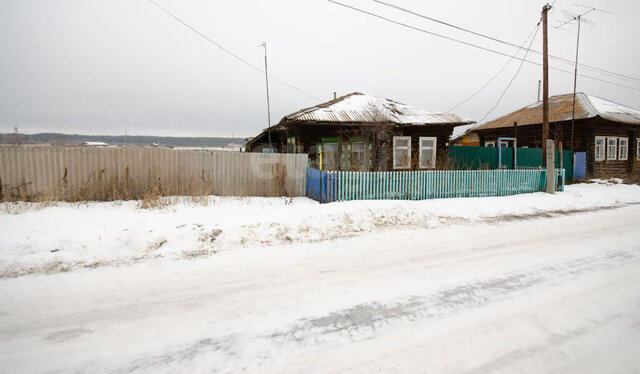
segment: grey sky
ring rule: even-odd
[[[147,0],[58,0],[54,1],[0,0],[0,132],[11,132],[16,125],[25,133],[44,132],[150,135],[207,136],[247,136],[256,135],[267,123],[264,75],[234,59],[161,11]],[[268,42],[269,73],[324,101],[331,99],[334,91],[341,95],[355,91],[381,96],[436,111],[446,111],[473,93],[501,68],[508,58],[395,25],[322,0],[185,1],[154,0],[197,29],[256,66],[263,67],[262,41]],[[640,79],[639,26],[640,2],[633,0],[581,1],[586,5],[609,10],[616,15],[594,12],[587,16],[596,26],[582,25],[580,62]],[[521,45],[537,24],[544,1],[448,1],[386,0],[414,11]],[[385,7],[369,0],[338,0],[417,27],[511,54],[516,50]],[[487,121],[535,101],[542,68],[526,63],[499,106],[487,117]],[[628,81],[583,70],[584,74],[637,88],[634,90],[579,77],[577,89],[640,110],[640,81]],[[452,112],[479,121],[495,103],[518,68],[519,60],[514,60],[502,74],[478,95]],[[271,79],[270,83],[272,123],[277,123],[282,116],[319,102]],[[576,25],[566,25],[564,30],[549,28],[549,53],[573,61],[575,54]],[[571,93],[573,82],[572,74],[550,71],[550,94]],[[562,9],[577,13],[585,9],[574,6],[575,0],[557,0],[550,18],[550,27],[564,20]],[[572,71],[574,66],[553,61],[551,66]],[[541,29],[531,47],[541,51]],[[540,55],[528,54],[528,59],[542,62]]]

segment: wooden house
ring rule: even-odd
[[[344,170],[367,171],[434,169],[445,158],[447,142],[455,126],[474,123],[473,121],[451,114],[434,112],[396,102],[391,100],[358,93],[352,93],[327,102],[286,115],[278,124],[265,130],[247,142],[247,151],[255,152],[309,153],[310,167],[326,170]]]
[[[550,138],[557,142],[561,141],[563,149],[586,153],[587,177],[606,176],[625,176],[638,171],[640,164],[640,111],[635,110],[591,95],[577,93],[575,99],[575,121],[572,128],[573,94],[554,96],[549,98],[549,118]],[[501,137],[516,137],[518,147],[529,147],[542,148],[542,102],[537,102],[509,114],[470,129],[464,134],[452,140],[452,144],[459,145],[477,144],[481,146],[496,146],[497,139]],[[508,147],[513,145],[507,142]]]

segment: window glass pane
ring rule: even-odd
[[[428,168],[435,168],[435,162],[437,142],[437,137],[420,137],[420,144],[419,165],[421,169]]]
[[[395,159],[394,167],[398,168],[402,168],[409,167],[409,151],[406,149],[395,149],[394,152],[394,161]]]
[[[409,140],[407,139],[399,138],[395,138],[395,143],[396,147],[407,147],[409,143]]]
[[[595,157],[596,161],[600,161],[605,159],[605,138],[603,137],[596,137],[595,140]]]
[[[411,164],[411,138],[407,136],[397,136],[393,138],[393,166],[395,169],[402,168],[410,168]]]
[[[617,157],[617,138],[607,138],[607,146],[608,144],[607,153],[607,159],[611,160],[615,160]]]
[[[619,138],[618,141],[619,147],[618,154],[618,158],[621,160],[627,160],[628,152],[628,138]]]
[[[432,150],[423,149],[420,156],[421,158],[421,167],[424,168],[430,168],[434,167],[435,163],[434,162],[434,154]]]
[[[421,142],[421,147],[424,148],[433,148],[434,144],[434,140],[432,139],[422,139]]]
[[[338,143],[324,143],[323,162],[323,170],[338,170],[337,166],[338,166]]]
[[[366,143],[352,143],[352,165],[355,169],[360,170],[366,168]]]

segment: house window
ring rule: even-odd
[[[621,160],[627,160],[628,158],[628,138],[625,138],[622,137],[618,138],[618,159]]]
[[[323,170],[327,170],[332,171],[338,170],[338,143],[324,143],[322,149],[323,153],[322,154],[322,162]]]
[[[607,139],[607,160],[616,160],[617,158],[617,138],[615,137],[610,137],[608,138]]]
[[[393,163],[394,169],[405,169],[410,168],[411,164],[411,137],[407,136],[393,136]]]
[[[296,138],[294,137],[288,137],[287,140],[287,144],[286,153],[296,153]]]
[[[501,147],[504,148],[508,147],[509,145],[508,141],[501,141],[500,144]]]
[[[485,147],[496,147],[496,142],[494,141],[485,141]]]
[[[351,165],[353,169],[360,170],[366,170],[366,159],[367,161],[366,152],[366,144],[362,142],[356,142],[352,143],[351,150]]]
[[[596,136],[595,139],[595,161],[601,161],[605,159],[605,145],[606,137]]]
[[[637,159],[640,160],[640,139],[638,139],[637,142]]]
[[[420,153],[419,158],[419,162],[420,168],[429,168],[433,169],[436,165],[436,153],[437,137],[420,137],[419,140]]]

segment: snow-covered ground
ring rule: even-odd
[[[359,201],[329,204],[320,204],[306,198],[235,198],[211,197],[207,199],[169,198],[165,207],[157,209],[141,209],[139,201],[96,203],[61,203],[43,208],[42,204],[5,204],[0,214],[0,225],[4,237],[0,244],[0,278],[36,273],[49,273],[110,265],[120,265],[159,258],[187,260],[244,247],[260,247],[283,244],[308,243],[371,233],[391,228],[434,228],[446,225],[497,221],[514,216],[531,216],[623,206],[630,203],[640,203],[640,187],[604,182],[569,186],[565,192],[554,195],[539,193],[507,197],[442,199],[422,201]]]
[[[636,349],[640,344],[640,187],[605,182],[568,186],[563,194],[549,195],[541,193],[497,198],[446,199],[416,202],[379,201],[321,204],[305,199],[210,198],[206,206],[182,199],[162,209],[139,209],[140,202],[66,204],[46,208],[37,204],[5,205],[0,220],[3,239],[0,244],[0,372],[133,372],[235,372],[243,370],[265,372],[633,372],[640,364]]]

